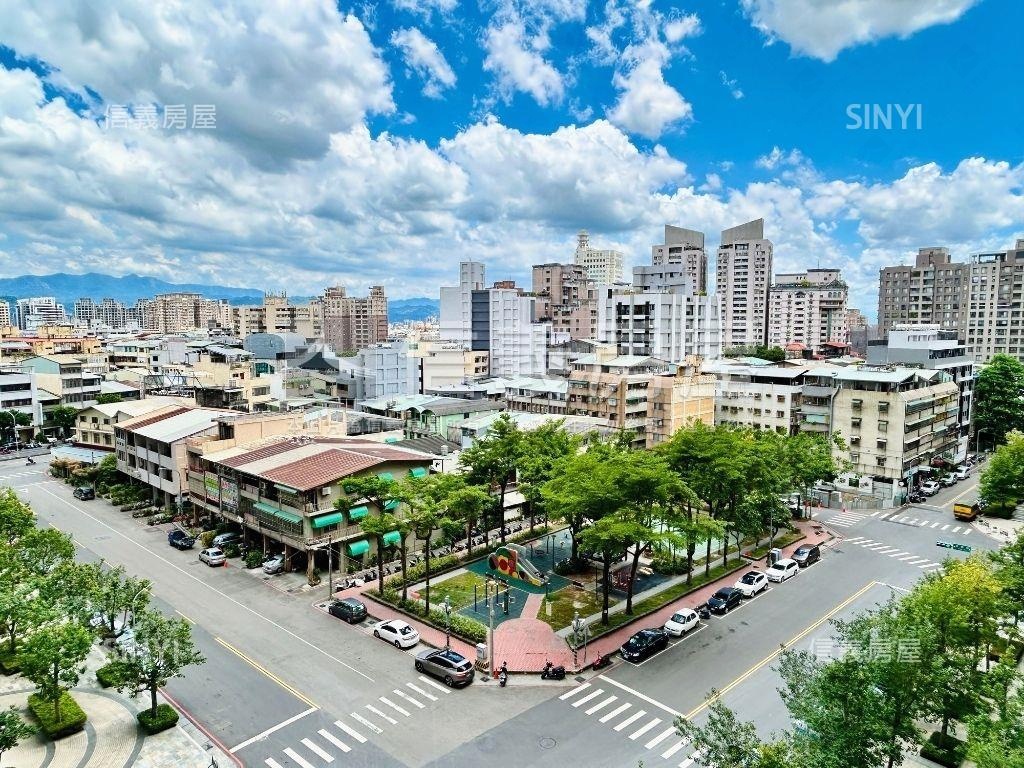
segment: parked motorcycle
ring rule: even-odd
[[[599,653],[597,657],[593,663],[592,668],[595,670],[601,669],[611,664],[611,660],[608,656]]]
[[[698,606],[697,610],[699,618],[707,620],[711,618],[711,612],[709,607],[706,603]]]
[[[563,665],[554,666],[550,661],[546,661],[541,673],[541,679],[562,680],[566,677],[566,671]]]

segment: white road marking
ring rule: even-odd
[[[411,715],[409,712],[386,697],[378,697],[378,700],[406,717],[410,717]]]
[[[700,758],[700,753],[695,751],[692,756],[684,760],[679,764],[679,768],[689,768],[696,760]]]
[[[670,727],[648,742],[644,745],[645,749],[651,749],[668,737],[676,732],[675,727]]]
[[[261,740],[279,730],[312,713],[319,711],[317,707],[312,707],[292,717],[285,720],[228,750],[231,754],[257,741]]]
[[[422,709],[426,706],[420,702],[400,689],[394,689],[393,692],[400,697],[409,702],[418,708]]]
[[[900,550],[897,549],[897,550],[887,553],[888,556],[893,557],[897,557],[908,554],[904,551]]]
[[[869,515],[873,518],[877,516],[884,510],[879,509]]]
[[[906,561],[907,564],[913,565],[917,565],[923,562],[927,562],[927,558],[922,558],[918,556],[914,556]]]
[[[559,700],[566,700],[586,689],[590,687],[590,683],[584,683],[559,696]]]
[[[913,525],[917,523],[919,519],[915,518],[912,518],[914,519],[901,521],[902,522],[904,522],[909,525]]]
[[[349,715],[358,722],[370,729],[378,735],[383,733],[382,729],[358,713],[354,712]]]
[[[918,559],[916,555],[909,554],[899,558],[899,560],[905,562],[909,560],[913,560]]]
[[[854,537],[847,539],[846,540],[847,543],[856,543],[862,540],[864,540],[864,537],[858,536],[859,537]]]
[[[356,740],[360,743],[366,743],[367,739],[350,727],[340,721],[335,721],[334,725]]]
[[[585,715],[591,715],[608,705],[617,700],[618,696],[611,695],[606,699],[592,706],[585,711]]]
[[[595,698],[600,696],[604,693],[604,689],[596,689],[590,693],[586,696],[573,702],[572,705],[573,707],[577,708],[589,701]]]
[[[447,695],[451,693],[450,689],[449,689],[437,682],[426,677],[421,675],[418,679],[427,684],[441,691]]]
[[[948,524],[944,524],[941,530],[944,531],[948,530],[950,527],[950,525]]]
[[[930,527],[932,528],[936,528],[941,523],[938,521],[934,522],[933,522]]]
[[[893,522],[899,522],[903,516],[899,515],[894,515],[894,516],[887,518],[888,521]]]
[[[406,683],[407,687],[413,690],[420,695],[432,701],[437,701],[439,698],[431,694],[412,683]]]
[[[933,566],[939,565],[938,563],[930,562],[926,562],[917,566],[918,567],[924,569],[922,568],[927,568]]]
[[[624,703],[599,719],[599,722],[605,723],[614,718],[627,709],[631,707],[631,703]]]
[[[264,763],[270,768],[284,768],[277,761],[272,758],[267,758]]]
[[[664,752],[661,756],[664,759],[668,759],[678,751],[687,745],[688,745],[689,741],[685,739],[675,744]]]
[[[955,534],[959,532],[960,532],[961,528],[960,526],[957,526],[952,529],[951,533]]]
[[[287,756],[302,768],[314,768],[314,766],[303,758],[291,748],[287,748],[283,751]]]
[[[675,717],[682,717],[681,713],[644,694],[609,677],[604,677],[603,681],[611,684],[650,704],[659,708]]]
[[[662,722],[661,718],[655,718],[630,735],[628,739],[635,741]]]
[[[970,534],[971,530],[970,526],[965,526],[961,534],[966,535]]]
[[[346,753],[349,752],[351,748],[332,734],[324,729],[321,729],[317,732],[324,738]]]
[[[614,731],[620,732],[640,718],[647,714],[645,710],[640,710],[629,717],[625,720],[614,727]]]
[[[301,741],[307,748],[326,762],[333,762],[333,756],[318,746],[308,738],[303,738]],[[346,752],[350,750],[341,741],[336,742],[346,748],[342,751]],[[321,730],[320,733],[325,735],[325,731]]]
[[[397,721],[392,718],[388,715],[383,712],[372,705],[366,705],[366,709],[367,709],[382,718],[386,720],[392,724],[397,724]]]

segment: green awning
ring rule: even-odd
[[[301,523],[303,518],[299,515],[294,514],[272,506],[263,502],[255,502],[253,506],[258,510],[276,517],[284,521],[292,523]]]
[[[427,468],[421,467],[415,467],[410,470],[409,474],[415,478],[421,478],[427,476],[428,472]]]
[[[385,546],[398,546],[401,541],[401,533],[398,531],[393,531],[385,534],[383,537],[383,542]]]
[[[364,506],[359,506],[350,509],[348,513],[349,519],[353,521],[365,518],[369,512],[368,507]]]
[[[400,440],[396,437],[391,436],[393,437],[389,437],[385,438],[385,443],[392,444],[396,443]]]
[[[390,472],[382,472],[377,475],[380,479],[389,481],[393,481],[395,476]]]
[[[360,540],[348,544],[347,547],[348,555],[352,557],[357,557],[362,555],[369,551],[370,545],[366,540]]]
[[[400,501],[396,499],[391,499],[393,500],[387,501],[384,505],[384,509],[387,511],[391,511],[395,509],[400,505]]]
[[[289,493],[298,493],[298,490],[289,486],[281,485],[275,483],[273,487],[279,491],[283,491]]]
[[[312,518],[312,524],[314,529],[320,529],[331,525],[340,524],[343,520],[343,515],[339,511],[326,514]]]

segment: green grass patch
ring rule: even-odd
[[[581,616],[589,616],[602,611],[602,595],[591,590],[581,589],[577,587],[569,587],[558,592],[552,593],[540,610],[537,617],[557,631],[570,625],[577,610]],[[609,606],[614,605],[620,601],[615,596],[610,596]],[[547,614],[547,605],[551,605],[551,615]]]
[[[158,705],[155,714],[148,708],[137,715],[137,720],[144,731],[149,735],[153,735],[173,727],[177,724],[179,717],[178,712],[168,704],[163,703]]]
[[[472,603],[474,595],[473,587],[476,586],[478,598],[482,600],[484,595],[485,578],[473,572],[469,571],[437,582],[432,582],[430,588],[431,603],[440,605],[448,597],[454,611],[463,608]]]
[[[0,674],[7,675],[14,675],[19,673],[21,667],[17,651],[12,653],[6,645],[0,653]]]
[[[83,729],[87,719],[85,713],[69,693],[63,692],[59,702],[60,717],[56,716],[54,703],[43,699],[37,694],[30,695],[28,701],[29,709],[38,721],[44,734],[53,741],[73,734]]]
[[[117,687],[122,678],[122,673],[123,664],[118,661],[111,661],[111,662],[97,669],[96,674],[97,680],[103,688]]]

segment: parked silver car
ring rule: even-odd
[[[472,663],[462,655],[452,650],[439,649],[441,650],[425,650],[416,655],[415,668],[418,672],[426,673],[443,680],[444,683],[450,687],[466,685],[470,684],[474,678],[474,669]]]
[[[225,565],[226,557],[222,549],[214,547],[200,551],[199,560],[212,567]]]
[[[285,562],[285,556],[283,553],[279,553],[272,556],[262,563],[262,570],[267,574],[277,574],[283,570]]]

